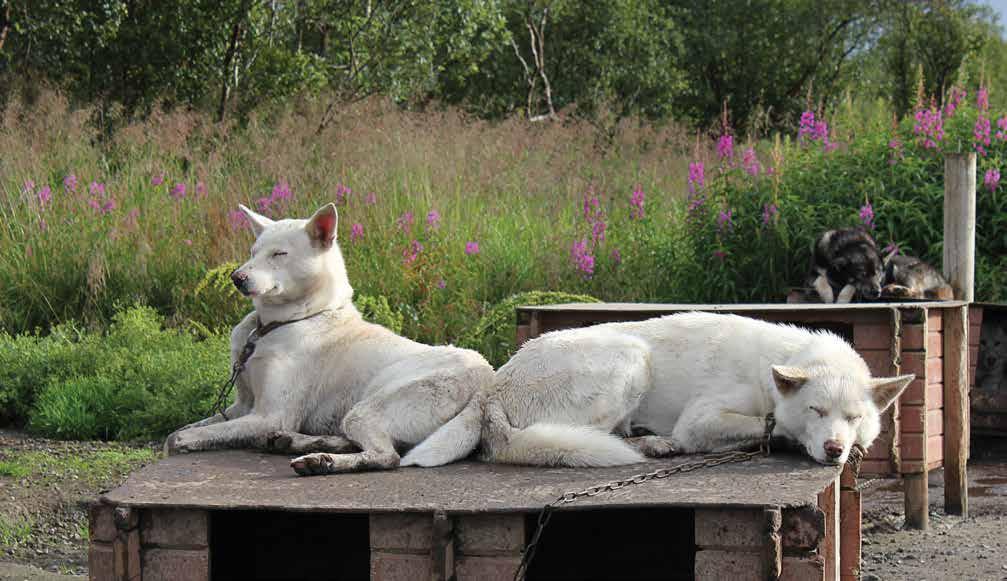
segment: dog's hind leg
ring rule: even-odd
[[[765,418],[747,415],[731,411],[718,398],[702,397],[694,400],[686,406],[673,429],[671,441],[678,451],[686,453],[709,452],[717,452],[746,449],[758,446],[763,441],[765,430]]]
[[[391,469],[398,467],[400,457],[395,449],[393,438],[384,424],[384,417],[379,413],[375,402],[365,400],[352,408],[342,422],[342,430],[349,440],[359,445],[360,452],[344,454],[322,453],[314,453],[301,456],[291,461],[291,466],[297,474],[304,476],[309,475],[320,475],[368,470]]]
[[[290,454],[306,454],[320,452],[336,453],[340,454],[361,451],[354,443],[344,437],[336,435],[315,436],[286,431],[277,431],[267,435],[266,450],[273,453]]]
[[[623,439],[629,444],[635,447],[646,457],[659,458],[674,455],[676,452],[671,440],[657,435],[645,435]]]

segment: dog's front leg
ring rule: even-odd
[[[838,295],[836,299],[836,304],[846,304],[851,302],[856,292],[856,288],[852,285],[848,284],[842,288]]]
[[[738,413],[727,409],[722,401],[710,398],[699,398],[686,406],[672,432],[672,442],[677,451],[688,453],[731,451],[752,448],[761,444],[765,436],[765,418]]]
[[[285,427],[281,417],[277,416],[264,416],[253,414],[248,414],[235,419],[183,430],[173,433],[165,442],[165,453],[173,454],[230,448],[265,448],[270,434]]]
[[[830,304],[834,302],[834,296],[832,288],[825,274],[820,274],[814,281],[812,286],[815,289],[823,303]]]

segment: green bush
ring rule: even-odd
[[[6,422],[25,423],[33,431],[49,437],[81,439],[150,439],[160,437],[182,425],[205,416],[220,386],[227,379],[229,368],[228,340],[224,335],[215,335],[200,341],[189,334],[163,328],[164,320],[148,307],[134,307],[116,313],[107,333],[58,332],[48,336],[30,335],[15,337],[0,334],[0,413]]]

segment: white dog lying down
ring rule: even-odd
[[[234,328],[231,339],[232,362],[237,360],[251,333],[260,325],[258,342],[237,382],[237,398],[224,417],[218,414],[177,431],[165,441],[168,453],[250,447],[307,455],[294,459],[290,464],[300,474],[320,474],[368,469],[391,469],[400,464],[399,451],[411,448],[401,464],[441,465],[466,456],[478,443],[481,406],[474,394],[485,390],[492,380],[492,367],[476,352],[448,346],[428,346],[403,338],[380,326],[363,321],[351,300],[353,294],[336,239],[337,211],[332,203],[318,210],[310,220],[272,220],[242,207],[257,237],[249,260],[231,275],[239,291],[250,297],[256,309]],[[270,323],[287,322],[270,330]]]
[[[758,446],[764,436],[766,414],[775,413],[776,434],[800,443],[815,460],[828,464],[844,463],[854,443],[867,448],[880,432],[879,414],[894,401],[914,376],[872,379],[865,361],[839,336],[735,316],[704,313],[683,313],[640,322],[614,323],[548,333],[527,343],[497,372],[487,400],[482,431],[483,456],[488,461],[537,465],[606,466],[640,462],[644,456],[736,450]],[[622,439],[641,430],[654,435]]]

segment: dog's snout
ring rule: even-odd
[[[248,275],[240,270],[235,270],[231,275],[231,279],[234,284],[239,290],[243,290],[248,280]]]
[[[824,444],[824,450],[827,456],[831,459],[835,459],[841,456],[843,452],[843,447],[838,441],[834,440],[827,440]]]

